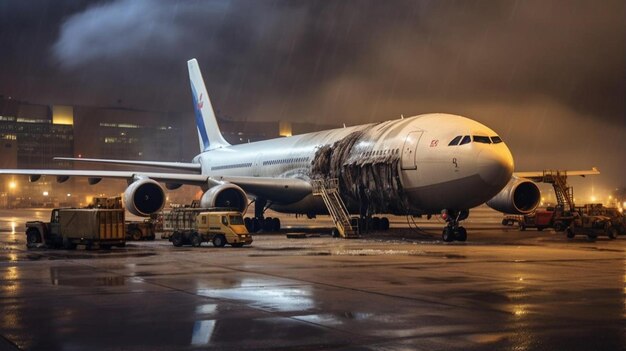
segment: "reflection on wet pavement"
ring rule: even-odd
[[[26,250],[20,224],[13,234],[12,220],[18,222],[21,217],[0,215],[0,349],[52,350],[57,349],[108,349],[157,350],[206,349],[276,349],[443,350],[626,350],[626,281],[625,264],[626,240],[570,243],[508,232],[499,245],[498,234],[477,232],[467,245],[445,245],[434,239],[428,243],[422,235],[418,241],[363,239],[346,241],[323,237],[293,241],[280,236],[256,236],[254,246],[245,250],[206,247],[178,250],[165,241],[142,242],[109,251]]]

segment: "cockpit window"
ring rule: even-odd
[[[475,136],[477,135],[473,136],[473,141],[476,142],[480,143],[491,144],[491,141],[489,137],[485,136]]]
[[[470,136],[464,136],[460,144],[458,145],[462,145],[467,144],[471,142],[471,140]]]
[[[501,138],[498,136],[492,136],[491,139],[493,143],[493,144],[497,144],[503,142]]]
[[[454,146],[458,145],[459,141],[461,140],[462,136],[457,136],[447,145],[450,146]]]

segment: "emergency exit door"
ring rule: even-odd
[[[401,169],[406,170],[417,169],[416,161],[416,157],[417,147],[423,133],[422,131],[415,131],[408,134],[405,140],[402,151],[401,160]]]

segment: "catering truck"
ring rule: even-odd
[[[124,209],[113,209],[91,208],[81,209],[65,208],[67,209],[52,209],[50,222],[34,221],[26,222],[26,236],[28,248],[43,246],[53,248],[75,249],[78,244],[85,245],[88,249],[95,246],[106,249],[112,246],[125,246],[125,233]]]
[[[163,231],[162,238],[168,238],[173,245],[177,247],[184,245],[190,245],[196,247],[201,246],[202,242],[210,242],[217,247],[222,247],[228,244],[234,247],[240,247],[251,244],[253,240],[246,228],[240,212],[219,208],[213,209],[184,207],[173,209],[169,212],[163,214]]]

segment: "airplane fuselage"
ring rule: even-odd
[[[351,212],[357,212],[365,199],[371,213],[416,214],[436,213],[443,209],[468,209],[484,203],[500,191],[512,177],[513,159],[508,147],[499,138],[496,144],[489,138],[498,137],[495,132],[482,124],[464,117],[446,114],[427,114],[408,118],[323,131],[257,142],[222,147],[204,152],[195,157],[193,161],[202,165],[202,174],[210,176],[240,176],[309,179],[335,178],[339,180],[341,192]],[[313,214],[326,212],[322,199],[309,196],[295,203],[273,203],[272,208],[280,212]],[[458,138],[457,144],[466,136],[471,139],[460,145],[449,145],[453,139]]]

